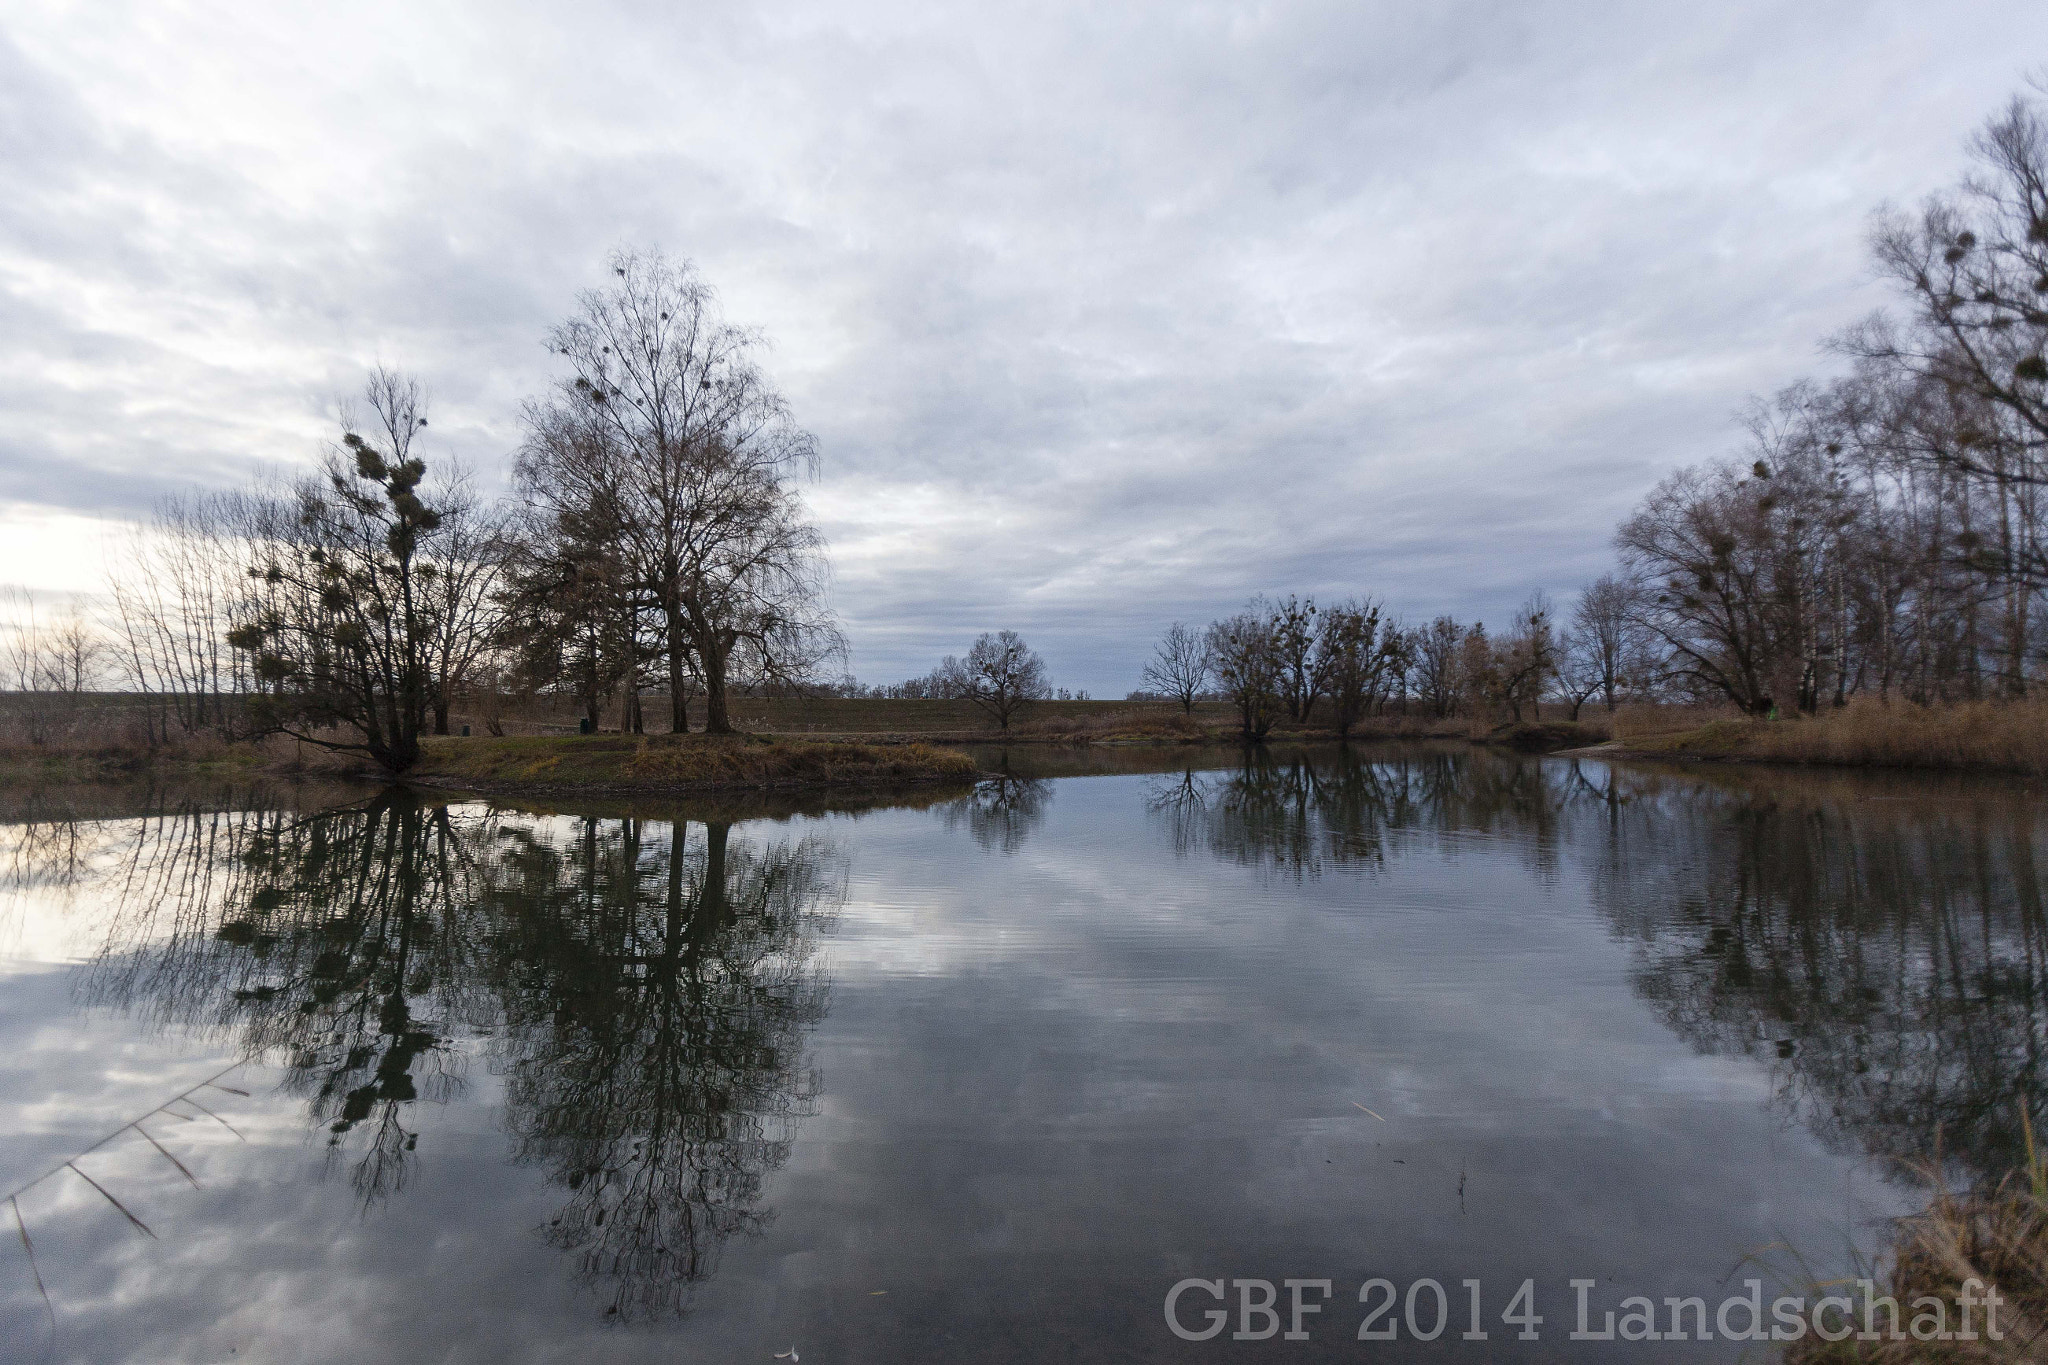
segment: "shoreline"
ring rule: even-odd
[[[2041,776],[2041,769],[2031,766],[1962,760],[1941,762],[1887,758],[1875,756],[1833,757],[1746,753],[1699,753],[1610,742],[1586,747],[1549,751],[1548,757],[1587,758],[1658,764],[1675,767],[1709,766],[1799,770],[1908,772],[2013,777]]]
[[[610,798],[699,795],[843,793],[972,785],[979,773],[971,757],[956,750],[920,743],[894,745],[805,737],[612,734],[597,736],[437,738],[429,742],[419,764],[395,780],[408,785],[494,797],[555,798],[574,795]]]
[[[1941,711],[1918,711],[1863,708],[1783,720],[1719,719],[1688,729],[1628,735],[1599,744],[1556,751],[1558,755],[1686,766],[1706,764],[1787,768],[1980,774],[2035,778],[2048,772],[2048,716],[1998,712],[1980,705]]]
[[[601,733],[426,738],[420,763],[398,777],[290,741],[202,742],[152,751],[120,746],[0,751],[0,784],[11,788],[147,782],[258,783],[401,783],[438,791],[553,800],[581,794],[604,799],[696,795],[914,792],[921,788],[973,785],[987,761],[967,751],[1168,752],[1191,749],[1437,743],[1565,757],[1680,766],[1703,764],[2040,776],[2048,772],[2048,710],[1977,707],[1927,711],[1865,707],[1776,721],[1718,718],[1681,729],[1638,731],[1610,739],[1607,724],[1550,720],[1504,723],[1386,718],[1360,725],[1342,740],[1331,728],[1286,726],[1252,742],[1220,717],[1105,717],[1106,724],[1030,725],[1014,730],[768,730],[727,736]]]

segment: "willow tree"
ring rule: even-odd
[[[549,333],[548,345],[570,371],[547,398],[528,405],[518,475],[529,506],[541,516],[616,555],[630,585],[659,619],[671,685],[673,730],[687,730],[685,678],[696,677],[706,692],[708,731],[731,732],[727,694],[733,679],[799,684],[843,646],[823,603],[823,541],[793,488],[796,476],[815,469],[815,442],[792,418],[787,403],[755,362],[761,337],[724,319],[712,291],[688,262],[622,250],[612,256],[613,282],[580,295],[578,313]]]

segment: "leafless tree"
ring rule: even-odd
[[[1627,686],[1632,662],[1637,654],[1635,622],[1637,593],[1629,583],[1609,573],[1583,589],[1574,607],[1572,619],[1559,648],[1559,675],[1575,721],[1584,702],[1595,694],[1601,696],[1608,713],[1616,709],[1618,694]]]
[[[229,633],[229,643],[249,655],[258,690],[250,706],[261,726],[330,750],[362,754],[390,773],[403,773],[416,762],[440,680],[448,671],[440,652],[452,635],[441,614],[451,600],[440,586],[439,548],[454,539],[466,506],[458,497],[442,505],[413,446],[427,424],[425,396],[414,379],[380,367],[366,383],[367,421],[351,425],[318,475],[251,502],[252,581],[258,600],[253,619]]]
[[[572,371],[548,399],[529,405],[519,473],[528,503],[559,521],[586,522],[586,536],[608,542],[661,624],[671,682],[673,730],[688,729],[682,678],[692,673],[703,681],[710,732],[730,732],[727,691],[735,675],[799,686],[844,647],[824,603],[823,541],[792,487],[793,476],[815,467],[815,446],[756,362],[760,336],[724,321],[711,290],[687,262],[622,250],[612,256],[613,283],[581,295],[578,314],[551,331],[547,343]]]
[[[246,623],[253,601],[249,583],[248,500],[238,494],[210,494],[167,498],[158,504],[148,522],[131,528],[110,557],[108,581],[115,650],[123,686],[145,700],[153,741],[167,741],[173,732],[235,734],[241,718],[240,699],[251,683],[246,657],[227,644],[230,631]]]
[[[1005,630],[978,636],[964,660],[948,656],[934,675],[944,695],[970,701],[1006,730],[1013,716],[1021,709],[1047,696],[1050,690],[1043,661],[1015,631]]]
[[[1298,723],[1306,723],[1322,690],[1322,680],[1317,671],[1317,644],[1319,636],[1316,607],[1312,598],[1300,599],[1290,595],[1286,600],[1266,607],[1269,617],[1268,635],[1280,675],[1280,690],[1289,718]]]
[[[1838,344],[1854,355],[1895,365],[1944,389],[1968,393],[1982,401],[1985,422],[1946,457],[1973,477],[1995,484],[2043,482],[2042,457],[2048,441],[2048,312],[2042,308],[2043,281],[2048,279],[2048,108],[2038,85],[2033,95],[2017,96],[1981,129],[1969,146],[1977,167],[1956,192],[1932,197],[1917,216],[1891,210],[1878,215],[1871,246],[1880,269],[1897,285],[1912,309],[1904,327],[1882,315],[1847,333]],[[2025,566],[2039,578],[2048,560]]]
[[[1495,646],[1495,684],[1499,699],[1507,706],[1514,721],[1520,722],[1525,705],[1533,719],[1540,719],[1540,699],[1552,676],[1556,657],[1555,635],[1551,609],[1546,597],[1539,591],[1519,608],[1506,635]]]
[[[1459,698],[1462,709],[1476,713],[1487,703],[1501,700],[1501,652],[1487,632],[1483,622],[1476,622],[1462,632],[1458,642],[1455,674],[1459,685]]]
[[[429,599],[428,619],[437,637],[432,644],[433,734],[448,735],[450,710],[457,697],[467,690],[503,639],[502,595],[512,557],[512,517],[506,509],[486,503],[475,490],[471,473],[457,463],[439,484],[434,501],[442,522],[437,533],[427,541],[428,569],[423,591]]]
[[[1368,599],[1338,603],[1323,610],[1319,618],[1314,671],[1329,699],[1338,736],[1347,738],[1352,727],[1383,702],[1392,683],[1400,677],[1406,661],[1406,636],[1395,624],[1382,621],[1379,604]]]
[[[6,707],[31,743],[45,744],[60,731],[75,728],[88,695],[104,682],[109,645],[100,628],[74,600],[60,610],[50,610],[25,589],[15,588],[0,592],[0,690],[17,694]]]
[[[1438,719],[1453,715],[1461,703],[1464,687],[1462,669],[1464,631],[1457,621],[1447,615],[1440,615],[1427,625],[1415,629],[1409,647],[1418,697]]]
[[[1284,678],[1273,634],[1271,613],[1256,599],[1246,610],[1211,624],[1206,636],[1212,672],[1221,691],[1239,713],[1242,737],[1251,741],[1262,741],[1282,715]]]
[[[1206,643],[1200,633],[1177,621],[1165,632],[1152,658],[1143,669],[1142,680],[1150,687],[1178,701],[1188,714],[1209,679],[1210,662]]]
[[[1637,618],[1671,656],[1670,668],[1700,692],[1719,695],[1758,715],[1783,703],[1810,712],[1824,700],[1840,701],[1849,687],[1851,535],[1858,515],[1824,399],[1799,385],[1752,414],[1752,458],[1681,471],[1666,480],[1616,534],[1623,564],[1641,593]]]

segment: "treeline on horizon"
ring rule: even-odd
[[[168,500],[113,566],[101,618],[27,619],[0,639],[0,685],[31,699],[10,712],[34,742],[50,734],[63,701],[109,683],[144,698],[142,741],[286,734],[403,772],[456,706],[538,696],[573,698],[589,723],[644,733],[652,700],[681,733],[698,698],[710,733],[731,732],[734,694],[966,698],[1006,727],[1017,708],[1056,695],[1042,661],[1013,631],[989,632],[923,677],[876,688],[844,676],[845,642],[826,601],[824,544],[797,491],[817,448],[758,363],[759,334],[729,322],[688,262],[621,250],[609,281],[545,338],[561,376],[524,405],[512,496],[487,500],[456,464],[431,468],[414,447],[429,418],[418,382],[379,368],[318,472],[253,490]],[[1230,701],[1247,735],[1319,716],[1340,732],[1386,710],[1521,717],[1547,701],[1715,701],[1757,716],[1835,708],[1858,696],[1922,703],[2027,697],[2043,670],[2048,618],[2043,482],[2048,480],[2048,86],[2015,98],[1971,138],[1972,171],[1915,212],[1881,210],[1870,233],[1872,259],[1899,302],[1828,340],[1848,373],[1795,383],[1748,412],[1748,450],[1665,478],[1615,533],[1619,562],[1561,614],[1537,593],[1499,633],[1444,617],[1409,627],[1366,596],[1330,605],[1260,599],[1201,630],[1174,624],[1133,695]]]

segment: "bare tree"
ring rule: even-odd
[[[1176,620],[1166,631],[1157,647],[1153,658],[1143,668],[1142,679],[1148,686],[1180,702],[1185,713],[1189,713],[1209,678],[1210,664],[1207,646],[1201,634]]]
[[[45,744],[61,730],[75,727],[87,695],[102,684],[108,650],[104,635],[74,600],[58,613],[44,610],[31,592],[16,587],[0,593],[0,690],[18,694],[7,708],[32,744]]]
[[[6,708],[29,743],[40,746],[49,742],[54,717],[48,699],[41,695],[46,674],[45,645],[35,599],[26,589],[12,588],[0,595],[0,689],[17,694]]]
[[[1616,709],[1618,693],[1627,685],[1629,668],[1636,650],[1634,620],[1638,595],[1631,584],[1609,573],[1582,590],[1559,650],[1559,672],[1575,721],[1585,700],[1598,693],[1609,713]]]
[[[1547,598],[1540,592],[1532,596],[1517,612],[1508,632],[1495,649],[1498,697],[1507,705],[1514,721],[1520,722],[1524,706],[1528,706],[1532,719],[1540,719],[1540,698],[1555,669],[1556,650],[1552,614]]]
[[[1645,594],[1636,616],[1670,654],[1672,671],[1689,679],[1695,691],[1723,696],[1756,715],[1766,714],[1783,702],[1811,713],[1824,698],[1840,701],[1849,688],[1851,538],[1858,516],[1826,398],[1805,386],[1795,386],[1751,413],[1751,458],[1684,470],[1665,480],[1616,534],[1624,567]]]
[[[1347,738],[1352,727],[1383,702],[1390,684],[1405,666],[1406,637],[1396,624],[1382,622],[1379,604],[1368,599],[1339,603],[1322,611],[1319,622],[1314,670],[1330,700],[1337,735]]]
[[[1464,688],[1462,666],[1464,631],[1452,617],[1441,614],[1427,625],[1415,629],[1410,645],[1416,687],[1421,699],[1438,719],[1452,715],[1461,703]]]
[[[1269,620],[1268,634],[1280,676],[1280,691],[1290,719],[1298,723],[1306,723],[1322,690],[1322,680],[1317,671],[1317,644],[1319,633],[1316,607],[1312,598],[1300,600],[1290,594],[1286,601],[1268,606]]]
[[[685,716],[694,662],[686,649],[678,659],[669,652],[666,632],[648,648],[638,626],[652,604],[626,538],[618,484],[629,474],[628,465],[582,407],[558,405],[529,408],[527,440],[516,469],[524,501],[514,525],[511,564],[502,598],[507,611],[506,634],[522,684],[531,689],[565,692],[578,698],[588,729],[599,729],[606,700],[617,688],[636,696],[651,664],[664,660],[681,663],[685,673],[667,677],[675,716]]]
[[[123,686],[145,698],[153,742],[168,741],[171,732],[234,734],[240,722],[240,697],[250,686],[247,658],[228,644],[229,631],[246,623],[253,601],[249,583],[248,502],[240,496],[218,494],[170,498],[158,503],[148,523],[133,527],[111,555],[108,578],[117,657]]]
[[[761,338],[722,319],[711,291],[687,262],[621,250],[612,256],[613,284],[583,293],[578,314],[549,333],[548,344],[574,371],[548,400],[529,405],[519,473],[529,503],[557,518],[588,523],[587,535],[606,540],[661,623],[671,681],[673,730],[688,729],[683,677],[700,677],[707,697],[707,730],[730,733],[727,691],[735,674],[800,687],[844,646],[824,604],[823,542],[791,485],[792,476],[815,467],[815,446],[754,360]]]
[[[43,676],[45,689],[69,697],[78,697],[97,689],[104,680],[109,644],[95,624],[74,602],[43,634]]]
[[[421,497],[427,466],[411,450],[426,422],[425,397],[414,379],[380,367],[365,386],[373,436],[350,429],[325,463],[324,477],[307,477],[278,494],[251,501],[255,564],[250,571],[259,599],[254,619],[230,632],[229,643],[249,654],[259,689],[251,708],[263,727],[327,749],[361,754],[395,775],[414,766],[444,665],[439,652],[447,639],[435,552],[453,533],[449,516]]]
[[[1500,652],[1487,632],[1483,622],[1476,622],[1464,631],[1458,642],[1456,672],[1460,702],[1466,710],[1477,713],[1485,702],[1499,699],[1501,674]]]
[[[428,618],[437,635],[432,648],[435,674],[432,680],[433,734],[448,735],[450,708],[503,637],[499,600],[511,558],[511,518],[504,509],[488,505],[476,494],[470,472],[455,464],[434,498],[442,526],[427,544],[428,559],[424,590],[430,601]]]
[[[1908,298],[1913,310],[1906,328],[1880,316],[1847,333],[1837,343],[1852,354],[1892,365],[1982,400],[1985,423],[1946,457],[1973,477],[1995,484],[2041,482],[2048,477],[2040,463],[2048,438],[2048,318],[2041,305],[2042,281],[2048,279],[2048,109],[2038,85],[2034,97],[2017,96],[1979,131],[1969,147],[1978,168],[1956,192],[1931,198],[1917,217],[1894,211],[1880,214],[1871,238],[1876,262]],[[2001,444],[2024,455],[2018,462],[1998,458]],[[2048,557],[2028,566],[2036,578],[2048,573]]]
[[[1239,713],[1242,735],[1247,741],[1262,741],[1282,714],[1284,679],[1273,637],[1271,614],[1256,600],[1245,611],[1211,624],[1206,635],[1212,672],[1221,691]]]
[[[964,660],[948,656],[933,676],[945,695],[971,701],[1006,730],[1012,717],[1022,708],[1047,696],[1050,690],[1043,660],[1012,630],[979,635]]]
[[[1775,556],[1768,531],[1769,508],[1758,506],[1765,493],[1729,468],[1683,470],[1666,479],[1616,534],[1624,566],[1644,587],[1643,621],[1670,654],[1673,667],[1703,691],[1716,692],[1756,715],[1772,709]]]

